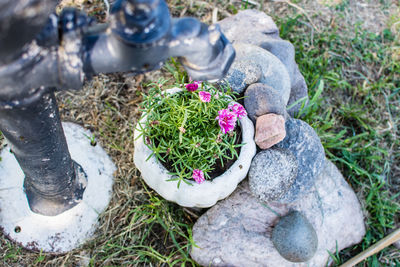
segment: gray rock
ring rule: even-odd
[[[242,93],[249,85],[255,83],[260,80],[262,74],[260,66],[248,60],[242,60],[240,61],[234,61],[226,77],[225,78],[233,90],[238,93]]]
[[[400,249],[400,240],[396,242],[395,241],[394,246],[398,249]]]
[[[251,43],[260,47],[267,50],[273,54],[282,61],[282,62],[286,67],[291,78],[292,83],[294,82],[293,78],[295,77],[296,68],[298,71],[297,65],[295,61],[295,52],[294,47],[289,41],[283,40],[279,37],[264,37],[264,39],[256,43]]]
[[[312,127],[302,120],[294,119],[286,120],[286,136],[284,140],[276,145],[278,147],[290,150],[295,156],[298,162],[298,174],[293,184],[289,190],[279,201],[286,203],[295,201],[301,194],[306,194],[312,190],[315,180],[322,170],[325,160],[325,156],[324,149],[318,136]]]
[[[275,39],[271,38],[267,41],[264,41],[257,45],[267,50],[273,54],[280,59],[287,69],[291,80],[291,91],[289,100],[287,104],[289,108],[288,107],[288,112],[292,117],[299,111],[302,105],[308,105],[308,89],[304,78],[300,72],[298,66],[295,61],[295,53],[294,46],[290,42],[280,39]],[[295,105],[292,104],[298,101]]]
[[[269,202],[278,198],[288,191],[290,187],[293,183],[297,175],[298,165],[296,158],[288,149],[272,148],[270,149],[261,151],[253,158],[248,175],[249,181],[249,187],[252,193],[262,201]]]
[[[287,111],[289,115],[294,116],[298,113],[303,106],[305,107],[307,106],[309,102],[308,93],[308,89],[305,81],[303,76],[300,74],[296,76],[296,80],[292,84],[290,97],[287,106]]]
[[[236,53],[236,59],[234,60],[241,61],[246,60],[251,63],[260,66],[262,74],[261,79],[257,82],[265,84],[275,89],[281,97],[284,105],[286,106],[288,102],[290,95],[290,86],[291,88],[290,78],[287,70],[280,60],[268,51],[257,46],[252,45],[250,44],[236,43],[232,46],[234,46]]]
[[[266,38],[279,38],[279,32],[278,28],[270,16],[268,16],[263,12],[255,10],[245,10],[239,12],[234,16],[228,17],[217,23],[220,25],[222,31],[229,40],[236,42],[240,42],[258,45],[266,40]]]
[[[286,106],[283,102],[281,97],[276,90],[269,86],[265,84],[259,83],[255,83],[248,87],[245,93],[244,104],[249,117],[255,124],[257,117],[269,113],[273,113],[285,116],[285,106]]]
[[[246,10],[238,13],[237,15],[229,17],[219,22],[222,30],[229,40],[233,42],[238,42],[252,44],[267,50],[276,56],[285,66],[290,77],[291,85],[291,93],[288,105],[295,103],[296,101],[305,97],[306,99],[305,103],[308,103],[307,86],[301,73],[295,61],[295,53],[293,45],[289,42],[281,39],[279,36],[279,32],[277,27],[273,20],[263,12],[252,10]],[[297,104],[289,110],[289,114],[293,115],[299,111],[301,104]]]
[[[199,218],[193,228],[193,239],[197,246],[192,248],[191,255],[193,259],[203,266],[255,266],[304,267],[308,266],[319,267],[325,266],[329,258],[329,252],[335,253],[336,247],[340,250],[361,242],[365,232],[365,228],[360,205],[356,196],[335,166],[327,160],[322,172],[316,181],[315,189],[312,193],[305,195],[295,203],[289,204],[283,204],[276,202],[272,202],[267,205],[260,202],[249,190],[247,182],[242,183],[230,197],[218,203]],[[278,215],[285,216],[290,210],[296,210],[302,213],[312,225],[318,235],[318,246],[316,254],[306,263],[293,263],[284,259],[275,248],[271,240],[272,229],[279,219]]]
[[[282,257],[291,262],[305,262],[311,259],[314,255],[318,246],[318,237],[311,223],[298,211],[293,211],[280,219],[279,222],[273,228],[271,240],[275,247]]]

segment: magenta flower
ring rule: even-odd
[[[191,92],[193,92],[197,90],[199,86],[197,82],[193,82],[195,83],[191,83],[186,85],[186,89]]]
[[[199,96],[201,101],[204,102],[210,102],[211,100],[211,94],[209,92],[203,91],[199,91]]]
[[[236,124],[237,118],[236,114],[227,109],[223,109],[218,111],[218,115],[216,118],[216,120],[218,120],[219,125],[221,129],[221,130],[224,134],[234,129]]]
[[[193,171],[192,178],[199,184],[203,183],[205,180],[203,171],[198,169],[194,169]]]
[[[236,103],[236,104],[232,105],[234,106],[230,105],[229,104],[228,109],[234,113],[235,113],[239,120],[240,119],[248,115],[247,114],[247,113],[244,107],[240,104]]]

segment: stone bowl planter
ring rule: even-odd
[[[236,188],[239,183],[246,177],[252,160],[256,152],[256,146],[254,140],[254,127],[252,122],[247,116],[239,120],[242,131],[242,143],[246,143],[241,148],[240,153],[238,158],[230,168],[221,175],[211,180],[207,180],[199,185],[193,180],[188,181],[191,185],[182,182],[177,188],[177,182],[171,181],[166,181],[172,178],[167,169],[153,156],[149,158],[152,152],[143,141],[139,131],[135,127],[134,137],[135,141],[134,160],[135,165],[141,172],[142,177],[148,186],[155,190],[159,194],[166,199],[185,207],[190,207],[207,208],[215,205],[217,201],[225,198],[231,194]],[[167,93],[175,93],[181,89],[175,88],[167,91]],[[139,122],[143,125],[147,117],[142,117]]]

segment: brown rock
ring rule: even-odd
[[[283,116],[272,113],[266,114],[257,118],[256,123],[255,143],[262,149],[267,149],[278,143],[284,139],[286,135],[285,124],[285,120]]]

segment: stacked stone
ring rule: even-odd
[[[301,107],[301,102],[307,104],[308,100],[307,87],[295,61],[294,47],[291,43],[280,38],[278,28],[271,18],[262,12],[251,10],[246,10],[224,20],[219,23],[224,33],[233,44],[236,51],[236,58],[226,78],[234,91],[244,95],[244,104],[250,118],[256,126],[255,142],[261,151],[257,154],[252,163],[249,174],[249,180],[250,190],[263,201],[278,201],[284,203],[294,202],[302,194],[306,194],[313,190],[314,182],[322,170],[325,160],[324,150],[319,138],[311,126],[303,121],[291,118]]]
[[[264,13],[253,10],[247,10],[218,22],[224,33],[233,44],[236,51],[236,58],[226,78],[233,90],[244,96],[244,105],[250,118],[256,126],[255,141],[259,149],[251,164],[248,179],[232,196],[213,207],[200,218],[193,228],[193,237],[198,247],[193,248],[191,255],[199,263],[208,266],[325,266],[329,257],[328,251],[335,252],[336,248],[341,249],[360,242],[365,232],[362,212],[357,198],[335,166],[325,158],[324,149],[318,136],[312,127],[302,120],[291,118],[308,102],[307,87],[295,61],[293,45],[279,37],[279,31],[272,19]]]

